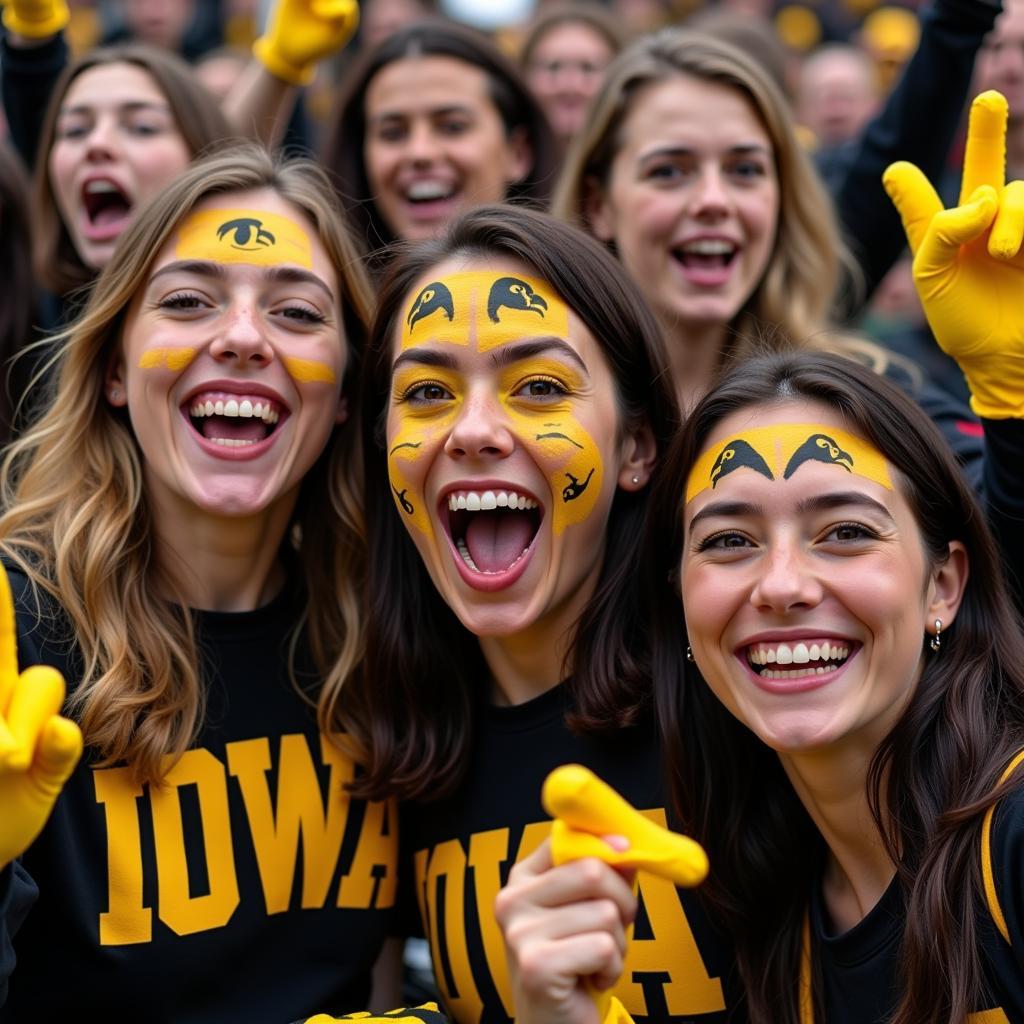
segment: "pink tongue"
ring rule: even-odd
[[[263,440],[266,435],[266,426],[261,419],[255,417],[249,418],[215,416],[203,418],[201,422],[203,436],[207,438],[227,438],[239,440]]]
[[[127,204],[119,200],[111,200],[98,209],[92,218],[93,225],[104,227],[119,222],[128,216],[130,209]]]
[[[531,516],[522,512],[491,511],[471,513],[465,537],[465,542],[471,556],[477,567],[484,572],[500,572],[508,568],[530,544],[534,530]]]

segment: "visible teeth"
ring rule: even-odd
[[[498,572],[492,572],[485,570],[481,570],[474,561],[464,540],[460,539],[456,541],[456,547],[464,562],[475,572],[485,575],[500,575],[500,572],[505,572],[512,568],[527,552],[529,548],[524,548],[520,555],[505,569]]]
[[[481,510],[481,497],[477,494],[472,492],[467,495],[466,502],[466,509],[469,511],[477,511]]]
[[[87,183],[85,187],[85,192],[89,194],[98,194],[117,193],[121,190],[110,181],[98,180]]]
[[[223,415],[224,409],[224,403],[221,399],[215,402],[214,409],[214,414],[219,416]]]
[[[777,664],[789,664],[793,663],[793,652],[789,646],[781,643],[777,648],[776,657]]]
[[[807,646],[803,643],[799,643],[793,648],[792,661],[796,664],[805,664],[810,660]]]
[[[244,418],[257,418],[269,425],[279,422],[280,415],[272,406],[270,402],[254,402],[249,399],[236,400],[232,399],[225,401],[220,399],[216,400],[207,399],[197,401],[189,410],[191,416],[200,418],[206,416],[224,416]]]
[[[684,252],[700,255],[728,255],[735,251],[735,245],[724,240],[702,239],[689,242],[683,246]]]
[[[451,187],[436,181],[419,181],[411,184],[406,191],[407,198],[414,200],[428,200],[446,198],[451,194]]]
[[[766,670],[761,673],[762,678],[775,679],[789,679],[803,677],[810,675],[823,675],[833,670],[827,667],[819,666],[812,669],[786,670]]]
[[[236,400],[232,399],[225,402],[224,407],[223,415],[229,417],[237,417],[239,413],[239,404]]]
[[[511,492],[489,490],[482,492],[451,492],[448,497],[449,510],[486,511],[493,510],[497,508],[507,508],[519,510],[528,510],[538,508],[540,504],[531,498]]]
[[[496,497],[496,503],[497,507],[508,507],[509,501],[507,492],[499,492]]]
[[[849,657],[849,647],[834,645],[827,643],[811,643],[799,642],[792,646],[783,643],[755,645],[748,648],[747,657],[750,664],[755,666],[780,665],[807,665],[813,662],[843,662]],[[806,674],[810,671],[833,671],[837,665],[798,670]],[[782,677],[787,677],[784,672]]]
[[[812,644],[810,648],[809,653],[810,660],[818,660],[821,652],[821,649],[818,644]]]
[[[480,497],[480,510],[494,510],[497,506],[497,500],[493,491],[487,491]]]
[[[239,439],[214,437],[207,439],[220,446],[229,447],[240,447],[253,445],[258,442],[252,439]]]
[[[244,418],[251,418],[253,415],[253,404],[248,399],[240,401],[238,408],[238,416]]]

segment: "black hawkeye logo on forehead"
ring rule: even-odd
[[[407,316],[407,323],[410,331],[417,322],[429,316],[437,310],[442,310],[450,323],[454,318],[454,302],[451,292],[447,286],[440,282],[432,282],[423,288],[414,301]]]
[[[784,472],[784,478],[789,479],[804,462],[815,461],[840,465],[851,473],[853,468],[853,457],[839,447],[835,440],[823,434],[813,434],[793,453]]]
[[[763,457],[747,442],[741,439],[737,439],[728,443],[723,449],[714,463],[710,475],[712,490],[721,478],[741,468],[749,468],[759,473],[770,480],[774,480],[774,476]]]
[[[217,238],[223,241],[226,235],[233,234],[234,240],[228,240],[231,247],[244,251],[256,251],[276,244],[276,238],[272,233],[264,228],[260,220],[253,218],[238,218],[224,223],[217,229]]]
[[[501,277],[492,284],[488,298],[487,309],[489,319],[494,323],[500,323],[498,311],[503,306],[510,309],[531,311],[544,318],[548,305],[547,301],[526,282],[514,277]]]

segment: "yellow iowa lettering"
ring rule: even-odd
[[[349,870],[343,877],[339,886],[337,901],[338,907],[367,909],[371,907],[384,908],[394,906],[397,884],[395,865],[397,861],[398,837],[394,803],[373,802],[364,805],[364,817],[355,854]]]

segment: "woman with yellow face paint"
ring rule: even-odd
[[[650,482],[658,474],[658,454],[678,419],[658,331],[617,263],[592,239],[546,216],[507,207],[487,207],[459,218],[442,238],[399,258],[382,291],[363,382],[371,612],[366,673],[345,690],[349,720],[365,743],[367,772],[355,791],[368,797],[402,797],[403,870],[418,903],[446,1010],[458,1022],[509,1021],[515,1008],[493,902],[512,865],[540,844],[551,823],[540,802],[541,784],[552,767],[573,760],[592,767],[655,821],[666,821],[664,794],[650,703],[650,668],[637,567]],[[617,995],[638,1020],[723,1022],[729,1003],[730,958],[693,900],[665,880],[641,871],[638,882],[645,920]]]
[[[701,401],[669,453],[653,506],[646,554],[656,702],[678,814],[711,860],[701,902],[735,942],[748,1019],[757,1024],[858,1024],[863,1022],[993,1024],[1024,1019],[1024,896],[1019,865],[1024,829],[1024,637],[1014,615],[999,557],[979,505],[929,419],[901,393],[866,369],[833,356],[805,354],[758,359],[730,373]],[[619,877],[609,866],[570,864],[577,886],[567,904],[537,898],[543,865],[527,862],[502,896],[499,912],[513,951],[518,1021],[585,1021],[587,973],[610,971],[616,930],[595,916],[565,930],[565,940],[604,950],[575,977],[561,969],[549,938],[552,922],[608,897]],[[664,576],[666,544],[675,570]]]
[[[370,967],[386,937],[396,881],[397,839],[388,805],[348,798],[354,763],[332,738],[332,708],[361,654],[363,577],[357,433],[345,423],[370,300],[367,285],[322,173],[309,163],[276,165],[255,146],[212,158],[188,170],[138,216],[98,283],[83,318],[64,336],[54,404],[5,459],[0,544],[14,602],[0,600],[0,997],[0,1019],[64,1019],[84,1005],[99,1018],[209,1022],[294,1019],[317,1010],[349,1011],[368,1005]],[[53,667],[68,680],[67,704]]]

